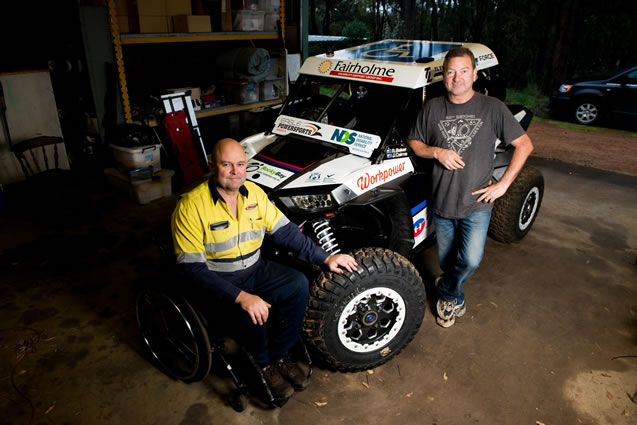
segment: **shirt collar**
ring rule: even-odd
[[[214,183],[212,178],[210,178],[208,182],[209,189],[213,200],[214,205],[216,205],[218,199],[225,203],[225,201],[221,195],[219,193]],[[248,198],[248,189],[244,186],[246,185],[242,185],[239,189],[239,193],[243,196]]]

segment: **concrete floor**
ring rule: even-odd
[[[38,215],[0,217],[0,424],[334,424],[339,423],[384,424],[394,422],[409,424],[637,424],[637,178],[535,159],[530,161],[544,172],[546,186],[543,205],[533,230],[521,243],[507,246],[488,240],[483,265],[466,286],[468,313],[448,330],[437,327],[430,309],[415,340],[391,362],[370,372],[343,374],[316,367],[310,388],[298,394],[282,409],[271,410],[253,402],[244,413],[236,413],[226,404],[231,381],[214,375],[197,384],[186,384],[169,379],[147,360],[137,332],[133,309],[136,290],[145,282],[157,279],[157,253],[151,240],[174,206],[174,196],[143,207],[96,189],[89,196],[90,202],[68,207],[49,205]],[[438,271],[434,248],[414,261],[429,286]]]

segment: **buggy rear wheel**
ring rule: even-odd
[[[500,242],[507,243],[515,242],[523,238],[530,230],[538,214],[543,197],[544,181],[542,174],[536,168],[525,166],[504,195],[495,201],[489,227],[489,235],[494,239]]]

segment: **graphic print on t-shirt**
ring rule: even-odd
[[[472,144],[473,139],[483,123],[482,119],[472,116],[455,116],[448,119],[442,120],[439,123],[439,127],[447,143],[448,147],[459,155]]]

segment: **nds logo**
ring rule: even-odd
[[[353,132],[351,133],[346,130],[342,130],[336,129],[332,135],[331,138],[332,141],[336,141],[340,143],[344,143],[348,145],[352,144],[356,141],[357,133]]]

